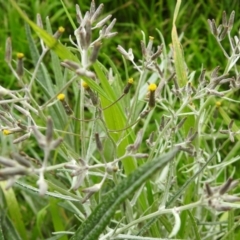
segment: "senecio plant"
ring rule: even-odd
[[[61,45],[60,38],[64,31],[62,26],[53,35],[48,18],[46,21],[46,32],[40,15],[37,16],[37,25],[29,20],[12,0],[12,3],[28,23],[26,31],[34,66],[33,72],[24,68],[24,54],[19,52],[13,60],[11,38],[7,38],[5,59],[17,81],[17,88],[13,90],[0,86],[0,119],[2,150],[0,176],[2,191],[6,199],[11,219],[21,213],[11,211],[12,206],[19,206],[16,199],[9,204],[9,189],[13,187],[19,195],[26,196],[26,191],[33,193],[26,198],[33,208],[35,203],[30,198],[43,201],[43,208],[50,201],[49,208],[60,209],[52,217],[53,221],[68,222],[43,233],[39,229],[37,239],[46,239],[54,234],[64,239],[94,240],[123,239],[233,239],[239,220],[233,216],[239,205],[240,198],[234,190],[238,187],[238,181],[235,177],[235,165],[239,159],[237,152],[240,144],[233,145],[235,140],[240,140],[239,129],[225,107],[239,103],[234,94],[240,89],[240,76],[237,62],[240,57],[240,36],[232,37],[231,32],[234,21],[234,12],[228,17],[223,11],[222,22],[218,27],[214,19],[209,21],[210,30],[223,52],[227,60],[227,66],[218,66],[209,72],[203,67],[199,76],[189,70],[185,62],[176,29],[175,22],[180,4],[178,0],[174,16],[171,47],[168,49],[160,32],[161,45],[152,35],[147,39],[143,32],[143,39],[136,48],[141,48],[142,59],[135,59],[133,49],[128,50],[119,45],[113,54],[116,58],[122,56],[126,66],[133,65],[132,76],[124,80],[110,56],[103,55],[104,64],[98,61],[99,54],[104,48],[104,42],[118,35],[113,29],[116,21],[110,14],[101,18],[103,3],[96,7],[93,0],[89,10],[83,15],[78,4],[76,7],[76,25],[73,35],[69,37],[71,47]],[[16,239],[29,239],[34,238],[20,223],[15,222]],[[40,37],[40,44],[37,48],[30,31],[29,24]],[[229,42],[230,48],[225,50],[223,41]],[[53,204],[50,199],[57,199],[58,205]]]

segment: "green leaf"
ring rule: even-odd
[[[99,236],[104,230],[112,218],[119,205],[151,177],[155,173],[163,168],[169,161],[173,159],[178,152],[178,148],[174,148],[166,154],[157,158],[150,162],[148,162],[137,169],[121,182],[110,192],[106,195],[104,200],[100,203],[88,218],[81,225],[74,235],[71,240],[79,239],[84,240],[89,240],[98,239]]]
[[[0,208],[1,215],[0,216],[0,240],[21,240],[21,238],[16,230],[16,229],[13,224],[9,218],[5,212],[4,214],[4,209],[2,209]]]
[[[50,205],[47,205],[44,207],[39,211],[38,212],[36,218],[36,223],[38,231],[39,237],[40,235],[43,240],[42,230],[42,226],[44,226],[44,221],[46,220],[47,210],[49,206]]]
[[[197,224],[195,220],[195,219],[190,211],[191,210],[187,210],[188,215],[190,218],[191,222],[194,232],[195,236],[194,237],[195,240],[200,240],[201,239],[198,229]]]
[[[173,21],[172,34],[173,53],[174,62],[177,79],[179,86],[182,87],[186,85],[187,81],[187,73],[186,73],[184,57],[182,48],[179,40],[177,31],[175,23],[179,10],[181,4],[181,0],[177,0],[177,3],[175,8]]]
[[[125,128],[126,126],[126,118],[124,113],[118,101],[117,103],[113,105],[109,108],[105,110],[104,111],[103,113],[107,128],[110,130],[120,130]],[[100,95],[102,108],[109,106],[109,105],[117,99],[117,97],[114,91],[108,81],[108,80],[100,67],[100,64],[96,63],[95,65],[94,63],[94,69],[99,79],[104,92],[108,95],[111,100],[111,101],[101,96]],[[122,140],[122,132],[110,133],[111,136],[114,140],[116,144],[121,138],[121,144],[119,144],[117,151],[118,156],[122,156],[125,154],[126,148],[129,144],[130,143],[132,143],[132,139],[134,136],[132,129],[130,129],[126,131],[130,134]],[[124,168],[125,172],[127,175],[135,169],[136,169],[137,165],[136,161],[132,158],[128,157],[122,161],[123,163]]]
[[[59,211],[58,202],[56,199],[51,198],[49,201],[50,202],[49,207],[50,212],[52,216],[52,220],[55,232],[62,231],[66,230],[65,229],[64,224],[64,219],[61,215],[61,212]],[[67,240],[68,239],[66,235],[65,235],[60,239],[65,240]]]
[[[5,189],[6,187],[6,182],[0,182],[0,185],[4,194],[7,203],[8,209],[9,214],[12,220],[13,218],[14,220],[14,225],[17,230],[22,238],[23,239],[27,239],[27,235],[22,216],[19,205],[14,192],[12,188],[11,188],[7,190]]]
[[[64,10],[73,28],[76,29],[77,28],[71,16],[71,15],[68,10],[65,4],[62,0],[60,0]]]

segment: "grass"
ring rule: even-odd
[[[104,1],[103,18],[110,14],[118,19],[111,32],[117,31],[118,35],[103,40],[97,61],[88,66],[92,46],[85,45],[80,41],[76,47],[67,39],[70,34],[76,44],[74,33],[76,22],[74,2],[64,1],[64,7],[60,1],[19,1],[16,5],[13,0],[7,2],[0,0],[3,21],[0,36],[1,43],[11,36],[13,53],[12,60],[4,61],[6,48],[2,45],[0,49],[1,78],[0,82],[5,92],[9,89],[15,90],[1,95],[0,118],[1,129],[0,166],[1,189],[0,194],[0,239],[140,239],[239,239],[239,193],[238,178],[240,138],[239,121],[239,51],[230,57],[224,56],[222,48],[230,55],[233,51],[229,42],[230,36],[239,36],[240,18],[237,1],[206,2],[201,0],[196,3],[175,1],[152,1],[148,4],[144,1]],[[212,34],[207,19],[215,19],[217,26],[221,23],[224,9],[229,20],[230,12],[235,9],[235,22],[230,34],[221,42]],[[60,25],[66,30],[58,41],[53,37]],[[44,28],[40,28],[34,23],[37,13],[41,14]],[[89,9],[89,1],[81,1],[82,15]],[[24,52],[24,69],[21,64],[22,58],[15,55],[19,52]],[[98,37],[99,30],[92,32],[92,41]],[[134,59],[128,51],[129,47],[133,49]],[[152,52],[160,51],[154,59]],[[18,139],[24,136],[24,141]]]

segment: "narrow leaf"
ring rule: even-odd
[[[22,216],[19,205],[14,192],[12,188],[8,190],[5,189],[6,185],[6,182],[0,182],[0,185],[4,194],[8,207],[8,211],[11,218],[12,219],[14,219],[14,225],[17,230],[22,238],[23,239],[27,239],[27,235],[23,220],[22,221]]]
[[[194,239],[199,240],[201,239],[198,229],[198,227],[194,217],[190,211],[191,210],[187,210],[187,212],[190,218],[193,229],[195,235]]]
[[[186,73],[184,57],[182,48],[179,40],[177,31],[175,23],[179,10],[181,4],[181,0],[177,0],[177,3],[175,8],[173,21],[172,34],[173,53],[174,62],[175,68],[178,84],[181,87],[185,86],[187,82],[187,73]]]

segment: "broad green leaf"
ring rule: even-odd
[[[117,101],[117,103],[113,105],[109,108],[105,110],[104,111],[103,113],[107,128],[110,130],[115,130],[117,131],[125,128],[126,126],[126,118],[122,109],[119,103]],[[108,80],[103,72],[100,67],[98,63],[97,63],[95,64],[94,65],[94,69],[100,81],[102,87],[104,91],[109,97],[111,101],[101,96],[100,95],[102,108],[109,106],[109,105],[117,99],[117,97],[114,91],[108,81]],[[126,148],[132,141],[131,137],[133,137],[133,133],[131,129],[127,130],[128,134],[129,133],[128,137],[124,138],[121,142],[121,143],[118,147],[118,156],[121,156],[125,154]],[[137,165],[136,161],[132,158],[129,157],[125,159],[124,158],[123,162],[125,173],[128,174],[134,170],[137,166]],[[122,131],[114,133],[110,133],[115,142],[116,143],[122,136]]]
[[[154,174],[163,168],[169,161],[173,159],[178,152],[177,148],[170,151],[166,154],[157,158],[150,162],[148,162],[137,169],[115,187],[112,191],[107,194],[104,199],[96,208],[92,213],[81,225],[74,235],[71,240],[79,239],[84,240],[89,240],[98,239],[99,236],[104,230],[112,218],[115,212],[121,203],[133,193],[143,184]]]

